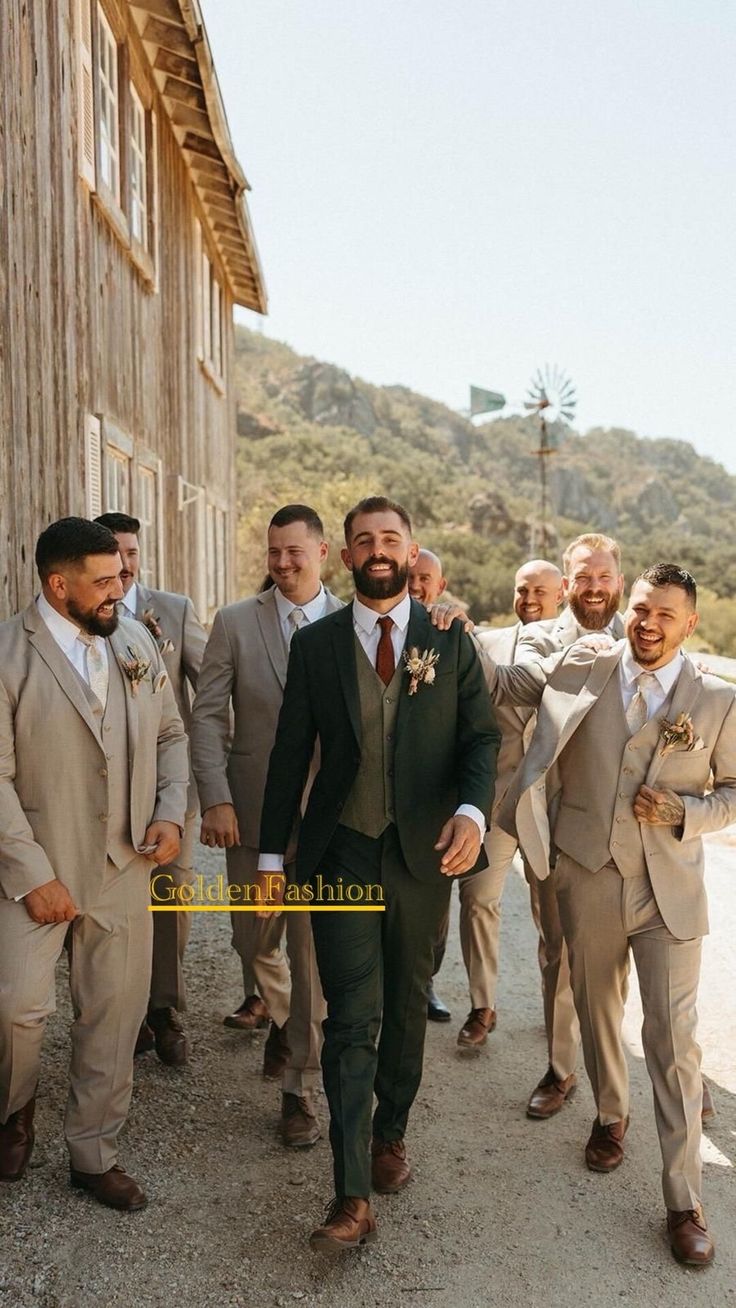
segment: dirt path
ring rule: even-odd
[[[648,1082],[638,1046],[637,994],[631,993],[626,1028],[632,1051],[632,1120],[625,1166],[610,1178],[587,1173],[581,1154],[594,1109],[586,1082],[572,1105],[548,1124],[526,1121],[524,1099],[545,1065],[533,940],[523,880],[511,877],[506,891],[498,1029],[485,1056],[470,1065],[454,1057],[454,1039],[467,1002],[455,928],[437,989],[453,1008],[452,1025],[430,1028],[424,1080],[411,1122],[409,1142],[416,1178],[405,1194],[377,1200],[381,1239],[372,1249],[331,1264],[309,1253],[305,1240],[330,1193],[329,1151],[325,1140],[307,1155],[285,1154],[276,1137],[278,1094],[259,1077],[262,1044],[226,1031],[219,1020],[237,997],[237,974],[224,914],[196,917],[189,954],[191,1066],[181,1074],[165,1068],[150,1054],[138,1062],[133,1110],[126,1133],[123,1160],[147,1186],[150,1206],[141,1214],[117,1215],[68,1189],[61,1123],[66,1087],[68,1003],[60,985],[60,1013],[48,1026],[35,1166],[23,1184],[0,1189],[0,1304],[3,1308],[180,1305],[184,1308],[261,1308],[297,1304],[342,1308],[485,1308],[567,1308],[578,1305],[680,1308],[736,1308],[736,951],[736,836],[708,842],[708,876],[714,929],[706,948],[700,1010],[704,1064],[720,1112],[705,1147],[707,1211],[719,1245],[717,1263],[704,1273],[683,1271],[673,1262],[664,1241],[658,1155]],[[205,855],[201,866],[217,870],[217,856]]]

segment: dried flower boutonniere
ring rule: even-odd
[[[411,647],[409,651],[405,651],[403,656],[405,666],[410,676],[409,695],[414,695],[420,684],[432,685],[435,679],[435,665],[439,659],[439,654],[433,650],[424,650],[421,655],[417,647]]]
[[[173,641],[163,635],[159,617],[155,614],[153,608],[145,609],[142,615],[141,620],[157,641],[159,650],[161,654],[165,654],[173,652],[175,648]]]
[[[681,746],[685,752],[693,749],[695,742],[695,734],[692,720],[689,714],[681,713],[673,723],[665,718],[661,719],[660,737],[661,745],[659,752],[661,757]]]
[[[136,648],[128,646],[129,659],[120,659],[121,665],[131,684],[131,692],[134,697],[137,695],[139,686],[145,679],[151,666],[150,662],[144,658]]]

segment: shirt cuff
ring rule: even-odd
[[[455,816],[466,816],[472,818],[476,823],[479,829],[481,841],[483,840],[487,827],[486,819],[482,812],[475,806],[468,804],[461,804],[456,811]]]
[[[257,872],[282,872],[284,865],[284,857],[282,854],[260,853],[258,859]]]

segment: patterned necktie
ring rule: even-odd
[[[305,615],[303,609],[296,607],[289,612],[288,616],[289,628],[287,642],[287,649],[290,647],[292,639],[295,633],[306,621]]]
[[[89,685],[104,710],[107,700],[109,677],[108,662],[104,659],[98,643],[97,637],[86,632],[80,632],[78,638],[85,646],[87,675]]]
[[[648,689],[653,689],[657,682],[657,677],[653,673],[643,672],[636,677],[637,690],[626,711],[626,718],[631,734],[635,734],[647,723],[649,716],[649,710],[645,694]]]
[[[389,616],[385,616],[378,619],[377,625],[382,629],[378,645],[376,661],[376,672],[385,685],[389,684],[393,677],[395,670],[395,658],[391,632],[394,625],[393,619]]]

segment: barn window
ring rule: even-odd
[[[198,326],[196,342],[197,355],[201,362],[205,374],[221,393],[224,389],[225,340],[224,323],[224,293],[216,274],[214,265],[205,246],[204,238],[200,224],[195,221],[195,273],[196,319]]]
[[[145,250],[148,246],[148,187],[146,114],[141,100],[132,84],[129,89],[130,99],[130,225],[131,235]]]
[[[98,4],[98,86],[99,90],[98,123],[99,174],[102,181],[118,204],[121,198],[120,177],[120,134],[118,44],[102,8]]]
[[[136,514],[141,524],[139,537],[140,543],[141,567],[140,572],[141,580],[144,585],[155,585],[159,577],[159,550],[158,469],[140,464],[137,469],[136,502]]]
[[[105,512],[130,513],[130,457],[123,451],[108,441],[105,446]]]

